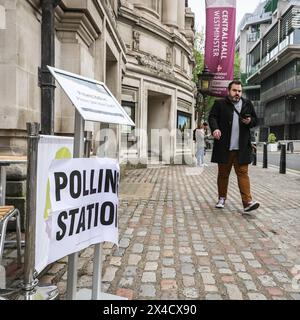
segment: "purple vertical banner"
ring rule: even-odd
[[[211,95],[215,96],[222,97],[227,95],[227,88],[230,81],[233,80],[234,72],[235,39],[236,9],[236,0],[206,0],[206,30],[205,53],[205,64],[208,68],[210,72],[215,74],[210,87]]]

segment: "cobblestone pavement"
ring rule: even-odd
[[[260,165],[250,168],[250,173],[253,198],[261,203],[261,207],[256,211],[255,217],[242,215],[240,196],[234,171],[231,175],[228,199],[225,210],[215,209],[217,195],[216,186],[217,166],[210,163],[208,167],[200,168],[184,166],[153,166],[146,169],[129,170],[121,182],[119,217],[119,248],[108,243],[103,243],[103,268],[102,291],[132,299],[159,299],[163,300],[184,299],[249,299],[253,300],[268,299],[300,299],[300,175],[291,173],[282,176],[275,168],[262,169]],[[93,246],[80,253],[78,287],[92,287],[92,270]],[[65,298],[67,271],[66,273],[66,258],[54,264],[41,281],[47,283],[51,282],[57,284],[61,294],[61,299]]]

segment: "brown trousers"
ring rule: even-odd
[[[238,164],[238,151],[229,151],[229,160],[227,164],[218,164],[218,178],[217,180],[219,197],[222,197],[226,199],[227,195],[228,185],[230,172],[233,164],[237,176],[238,184],[243,204],[245,208],[252,199],[250,189],[250,182],[248,174],[248,164]]]

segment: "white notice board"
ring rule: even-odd
[[[80,76],[76,74],[48,66],[51,73],[60,85],[85,121],[91,121],[120,124],[123,125],[135,126],[134,123],[104,83],[91,79]]]

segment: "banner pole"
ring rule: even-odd
[[[93,270],[92,290],[92,300],[101,300],[102,282],[102,243],[100,243],[95,245],[94,251]]]
[[[34,279],[35,250],[35,237],[36,215],[36,186],[37,164],[39,133],[39,123],[26,123],[27,129],[28,138],[27,153],[28,158],[27,161],[27,170],[26,193],[26,223],[25,244],[24,267],[24,280],[23,289],[29,291],[35,287],[37,283]]]
[[[17,299],[20,300],[53,300],[57,298],[59,294],[57,287],[52,285],[42,285],[38,286],[38,279],[36,278],[37,274],[35,271],[35,257],[36,235],[36,210],[37,188],[37,176],[38,154],[39,132],[40,124],[35,122],[31,123],[26,123],[28,139],[27,150],[27,171],[26,194],[26,222],[25,245],[24,268],[24,277],[21,294]]]
[[[67,283],[67,287],[66,300],[75,300],[77,292],[77,278],[78,256],[77,252],[68,256],[68,260]],[[77,109],[75,107],[75,114],[74,137],[73,158],[79,158],[83,156],[84,152],[84,120],[81,116]]]

